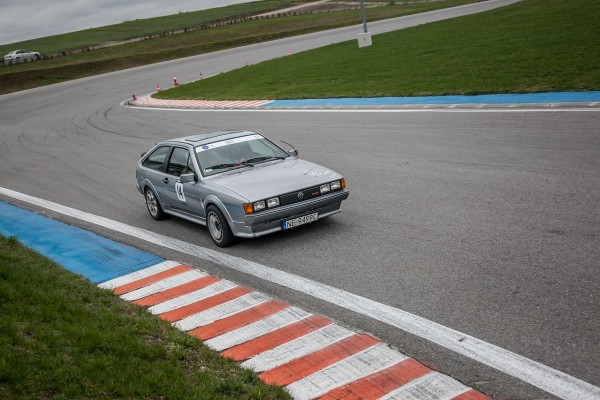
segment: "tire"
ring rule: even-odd
[[[39,55],[35,55],[33,59],[34,61],[38,61],[40,58],[40,56]]]
[[[235,237],[232,232],[227,221],[220,210],[216,206],[212,205],[207,208],[206,220],[209,233],[214,243],[220,247],[227,247],[235,242]]]
[[[165,214],[162,209],[159,201],[152,189],[146,187],[145,194],[145,199],[147,208],[149,213],[153,219],[157,220],[161,220],[165,218]]]

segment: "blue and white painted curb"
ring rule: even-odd
[[[437,108],[449,109],[508,108],[569,108],[600,109],[600,91],[591,91],[587,92],[559,92],[511,94],[464,95],[401,97],[347,98],[310,99],[286,100],[178,100],[156,99],[147,94],[125,102],[129,106],[153,108],[213,110],[224,109],[254,109],[258,110],[279,109],[374,109],[397,108],[401,109],[414,108],[418,109]]]

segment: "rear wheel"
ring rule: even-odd
[[[212,239],[215,244],[220,247],[226,247],[230,245],[235,241],[235,237],[232,232],[225,218],[220,210],[212,205],[207,208],[206,221],[207,219],[207,226]]]
[[[158,220],[164,219],[165,215],[155,194],[150,188],[146,188],[145,193],[145,197],[147,208],[150,214],[153,219]]]

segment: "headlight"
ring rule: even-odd
[[[337,190],[341,188],[341,182],[339,181],[335,181],[330,183],[330,187],[332,191]]]
[[[325,194],[331,191],[330,184],[328,183],[320,186],[320,192],[321,194]]]
[[[252,203],[253,204],[247,203],[243,204],[244,214],[250,214],[264,210],[267,208],[273,208],[279,206],[280,202],[278,197],[274,197],[266,200],[262,200]]]
[[[264,200],[260,200],[262,201],[254,202],[253,205],[254,211],[257,212],[262,210],[265,209],[265,202]]]

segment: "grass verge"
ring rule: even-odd
[[[600,38],[597,22],[600,18],[600,8],[597,0],[529,0],[485,13],[462,17],[375,36],[371,47],[359,49],[355,40],[285,57],[223,74],[156,94],[156,98],[191,99],[283,99],[436,95],[600,90],[600,53],[597,48]]]
[[[223,358],[196,339],[174,328],[168,323],[147,313],[143,308],[124,302],[109,291],[99,289],[88,281],[65,270],[46,258],[24,247],[14,238],[0,236],[0,358],[0,398],[20,399],[43,398],[67,399],[82,398],[105,399],[290,399],[283,389],[266,385],[251,371],[241,369],[233,361]]]

